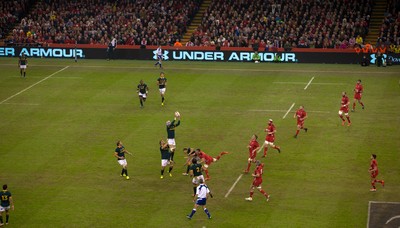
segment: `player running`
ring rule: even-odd
[[[305,110],[304,111],[304,106],[300,106],[299,108],[294,115],[294,118],[297,118],[297,126],[296,135],[295,133],[294,138],[298,138],[297,137],[301,129],[305,131],[307,133],[308,130],[309,129],[304,127],[304,122],[307,117],[307,114]]]
[[[162,73],[161,71],[160,76],[157,80],[157,84],[159,88],[159,90],[161,97],[161,104],[163,107],[165,99],[165,95],[167,83],[167,78],[166,80],[165,75],[163,71]]]
[[[179,126],[180,124],[180,114],[177,111],[175,114],[174,120],[171,122],[169,119],[166,123],[167,137],[168,141],[168,145],[170,149],[171,156],[170,157],[170,161],[173,162],[175,149],[176,149],[175,134],[175,128]],[[179,115],[177,115],[178,113]],[[176,121],[178,122],[175,122]]]
[[[196,188],[196,193],[194,197],[195,204],[193,209],[192,210],[190,215],[187,215],[187,219],[191,219],[196,212],[198,206],[202,206],[205,213],[207,214],[209,220],[210,218],[211,220],[211,215],[206,207],[206,201],[209,195],[212,197],[211,191],[209,189],[207,185],[205,185],[203,180],[202,179],[199,181],[200,185]]]
[[[254,178],[252,185],[250,189],[250,196],[244,200],[248,201],[252,201],[253,199],[252,197],[254,193],[254,189],[257,188],[259,192],[263,194],[266,198],[267,203],[268,202],[270,197],[261,187],[262,181],[263,168],[264,164],[259,161],[255,161],[257,166],[253,174],[252,175]]]
[[[5,183],[3,186],[3,190],[0,193],[0,226],[2,226],[4,225],[3,220],[3,213],[5,210],[6,216],[6,225],[8,225],[9,219],[9,213],[10,209],[14,210],[14,206],[11,192],[9,190],[8,192],[8,187]]]
[[[158,60],[155,64],[154,66],[160,65],[158,66],[160,67],[158,68],[163,69],[162,65],[163,53],[161,46],[162,45],[159,45],[156,51],[157,59]]]
[[[127,181],[128,180],[130,179],[128,174],[127,167],[127,162],[125,156],[125,154],[129,154],[132,155],[131,153],[126,150],[121,141],[117,141],[117,147],[115,150],[114,155],[117,159],[118,163],[122,166],[121,176],[126,177]]]
[[[244,171],[246,173],[248,173],[251,166],[251,163],[255,163],[257,161],[255,160],[257,152],[260,148],[260,146],[257,140],[258,138],[259,137],[255,134],[253,135],[252,136],[248,146],[247,147],[249,150],[248,166],[247,167]]]
[[[372,154],[371,157],[371,161],[369,170],[371,178],[371,182],[372,188],[371,187],[370,191],[375,192],[377,191],[375,184],[376,182],[381,183],[382,187],[384,187],[384,180],[378,180],[376,179],[379,173],[378,168],[377,162],[376,159],[377,156],[374,154]]]
[[[224,151],[219,154],[216,158],[214,158],[211,156],[205,153],[199,149],[196,149],[196,156],[201,159],[201,162],[205,163],[203,169],[204,170],[206,174],[206,179],[204,180],[209,180],[211,179],[208,172],[208,168],[212,163],[217,161],[224,155],[230,153]]]
[[[196,192],[196,188],[199,184],[201,179],[204,183],[204,177],[202,173],[203,169],[202,165],[197,161],[199,161],[198,158],[193,158],[191,164],[189,172],[190,177],[192,177],[193,191],[193,196],[195,196]]]
[[[348,96],[347,98],[346,92],[342,92],[341,106],[339,112],[338,112],[340,119],[341,117],[342,122],[342,126],[344,126],[345,122],[346,122],[344,118],[343,117],[343,112],[348,122],[348,125],[346,126],[351,126],[351,123],[349,115],[349,106],[350,102]]]
[[[22,54],[19,58],[18,64],[20,69],[20,73],[21,77],[25,78],[26,76],[26,70],[28,62],[27,58],[23,52]]]
[[[361,83],[361,80],[358,80],[355,86],[354,91],[354,98],[352,112],[356,111],[355,110],[356,104],[356,102],[357,100],[360,105],[361,103],[362,109],[364,109],[364,105],[362,101],[361,100],[362,95],[363,91],[363,87]]]
[[[164,177],[164,171],[166,166],[169,165],[169,169],[168,172],[170,177],[172,177],[172,173],[171,172],[173,168],[173,163],[169,161],[170,157],[170,153],[168,143],[161,139],[159,143],[160,144],[161,160],[161,177],[159,178],[163,179]]]
[[[267,155],[268,147],[270,146],[274,149],[278,150],[279,154],[281,152],[280,147],[275,145],[274,145],[276,129],[275,125],[273,124],[273,120],[271,119],[269,119],[268,125],[264,131],[268,133],[267,134],[264,142],[262,148],[264,148],[264,153],[262,157],[266,157]],[[261,147],[257,152],[258,154],[261,150]]]
[[[146,100],[149,89],[147,85],[148,84],[145,84],[143,80],[140,80],[140,82],[137,87],[137,92],[139,96],[140,104],[141,106],[139,107],[143,108],[144,107],[144,103]]]

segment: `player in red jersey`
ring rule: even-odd
[[[306,132],[309,131],[307,130],[309,129],[304,127],[304,122],[307,117],[307,114],[305,110],[304,111],[304,106],[300,106],[299,108],[294,115],[294,118],[297,118],[297,126],[296,135],[295,133],[294,138],[297,138],[298,135],[301,129],[302,129]]]
[[[247,146],[249,149],[248,167],[243,171],[246,173],[248,173],[252,162],[253,164],[255,161],[256,156],[257,152],[260,148],[260,146],[257,140],[258,138],[258,136],[254,134],[255,135],[252,135],[251,139],[248,146]]]
[[[354,90],[354,98],[352,112],[356,111],[355,110],[356,102],[357,100],[360,105],[361,103],[362,109],[364,109],[364,105],[362,101],[361,100],[362,95],[363,91],[363,87],[361,83],[361,80],[358,80]]]
[[[203,167],[203,169],[205,172],[206,176],[205,180],[210,180],[210,177],[208,172],[208,168],[210,164],[217,161],[224,155],[229,153],[227,152],[222,152],[215,158],[205,153],[199,149],[196,149],[196,156],[201,159],[201,161],[205,163]]]
[[[269,201],[269,197],[271,197],[261,188],[262,180],[263,169],[264,163],[263,165],[260,161],[256,161],[257,166],[253,174],[252,175],[254,178],[252,185],[250,189],[250,196],[244,200],[248,201],[252,201],[253,199],[252,197],[254,193],[254,189],[257,188],[261,194],[262,193],[266,198],[267,202]]]
[[[264,143],[263,145],[264,151],[264,155],[261,157],[266,157],[269,144],[272,148],[276,149],[280,153],[281,151],[279,146],[274,145],[276,129],[275,125],[273,124],[273,120],[271,119],[269,119],[268,125],[264,131],[267,132],[266,138]],[[261,147],[257,152],[258,154],[261,150]]]
[[[342,121],[342,122],[343,127],[346,121],[343,117],[343,113],[346,117],[348,122],[348,126],[352,125],[351,124],[350,118],[349,115],[349,106],[350,102],[348,96],[347,98],[346,92],[342,92],[341,106],[339,112],[338,111],[339,117],[340,117]]]
[[[377,180],[376,177],[378,176],[379,170],[378,172],[378,167],[376,159],[377,156],[374,154],[372,154],[371,157],[371,161],[369,170],[371,178],[371,182],[372,188],[371,187],[370,191],[375,192],[376,190],[375,182],[381,183],[382,187],[384,187],[384,180]]]

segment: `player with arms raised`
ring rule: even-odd
[[[371,181],[372,189],[371,187],[370,191],[375,192],[376,190],[375,182],[381,183],[382,187],[384,187],[384,180],[378,180],[376,179],[379,173],[378,167],[376,159],[377,156],[374,154],[372,154],[371,157],[371,161],[369,171],[371,177]]]
[[[159,178],[163,179],[164,178],[163,174],[164,175],[165,168],[168,164],[169,165],[169,169],[168,172],[170,177],[172,177],[172,172],[171,174],[173,167],[173,163],[169,161],[170,159],[170,153],[168,143],[161,139],[159,143],[160,144],[161,162],[161,177]]]
[[[179,126],[180,124],[180,118],[181,116],[179,112],[177,111],[176,110],[174,120],[171,122],[169,119],[166,123],[167,137],[168,141],[168,145],[170,149],[171,156],[170,157],[170,161],[173,162],[174,154],[176,148],[175,135],[175,128]]]
[[[262,193],[266,198],[267,202],[269,201],[269,197],[271,197],[261,188],[262,180],[263,168],[264,164],[259,161],[255,161],[257,166],[253,174],[252,175],[254,178],[252,185],[250,189],[250,196],[244,200],[248,201],[252,201],[253,199],[252,197],[254,193],[254,189],[257,188],[261,194]]]
[[[246,173],[248,173],[251,166],[251,163],[255,163],[256,160],[255,160],[257,152],[260,148],[260,146],[257,140],[258,138],[259,137],[255,134],[253,135],[252,136],[248,146],[247,147],[249,150],[248,166],[247,167],[244,171]]]
[[[166,80],[165,75],[163,71],[162,73],[161,71],[160,76],[157,80],[157,84],[159,88],[159,90],[161,97],[161,102],[162,100],[161,104],[163,107],[164,103],[165,97],[164,98],[165,95],[167,83],[167,78]]]
[[[273,124],[273,120],[271,119],[269,119],[268,125],[264,131],[267,132],[266,138],[262,148],[264,148],[264,153],[262,157],[266,157],[268,149],[268,146],[270,146],[274,149],[278,150],[279,154],[281,152],[280,147],[275,145],[274,145],[276,129],[275,125]],[[257,152],[258,154],[261,150],[261,147]]]
[[[355,86],[354,91],[354,98],[352,112],[356,111],[355,110],[356,104],[356,102],[357,100],[360,105],[361,103],[362,109],[364,109],[364,105],[362,101],[361,100],[362,95],[363,91],[363,85],[361,84],[361,80],[358,80]]]
[[[304,111],[304,106],[300,106],[298,110],[296,112],[294,116],[294,118],[297,118],[297,126],[296,135],[295,133],[294,138],[298,138],[297,137],[301,129],[305,131],[306,133],[308,130],[309,129],[304,127],[304,122],[307,117],[307,114],[305,110]]]
[[[349,106],[350,102],[348,97],[346,93],[347,92],[342,92],[341,106],[339,112],[338,111],[339,117],[340,117],[342,121],[342,122],[343,127],[346,121],[343,117],[343,113],[345,115],[348,122],[348,126],[352,125],[351,124],[350,118],[349,115]]]

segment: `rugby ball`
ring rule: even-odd
[[[180,114],[177,110],[175,113],[175,117],[180,117]]]

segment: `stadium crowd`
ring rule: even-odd
[[[389,47],[390,52],[400,53],[400,32],[399,28],[400,24],[400,1],[389,0],[382,25],[380,31],[380,35],[377,41],[376,46],[385,46]]]
[[[167,45],[172,45],[186,32],[186,28],[194,14],[198,11],[201,1],[197,0],[188,2],[184,0],[173,0],[169,1],[153,0],[127,0],[115,1],[93,0],[70,1],[58,0],[46,0],[37,2],[34,8],[26,17],[22,18],[21,23],[12,31],[12,38],[7,42],[20,43],[68,43],[91,44],[107,44],[113,37],[117,38],[119,44],[136,45],[140,45],[143,38],[147,40],[147,45],[154,45],[158,44]]]
[[[333,0],[329,1],[311,0],[290,0],[286,1],[278,0],[259,1],[247,0],[218,0],[213,2],[204,15],[202,23],[192,36],[191,40],[195,46],[210,46],[215,45],[239,47],[252,47],[261,50],[280,47],[289,48],[295,47],[304,48],[346,48],[355,46],[357,37],[365,37],[368,33],[368,28],[372,5],[372,0]]]
[[[28,0],[21,0],[17,1],[13,0],[3,0],[1,1],[0,2],[0,39],[1,39],[5,38],[7,34],[14,24],[19,21],[26,11],[28,4],[32,1]]]

